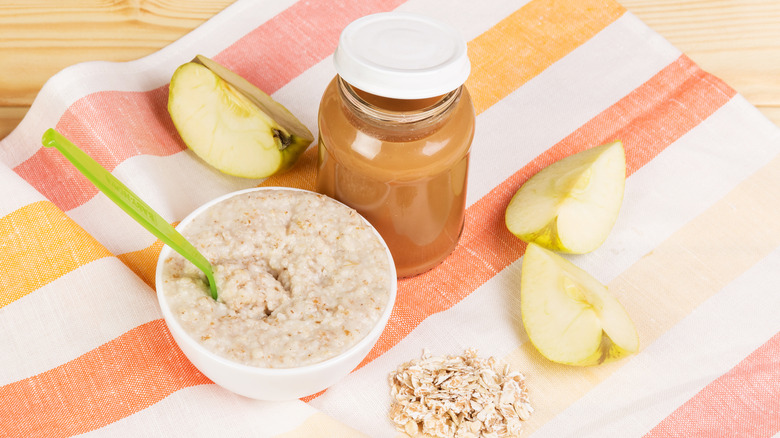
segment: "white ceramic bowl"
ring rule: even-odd
[[[384,310],[376,324],[368,334],[355,345],[337,356],[315,364],[291,368],[261,368],[237,363],[222,357],[207,349],[188,334],[173,315],[163,292],[159,290],[157,294],[164,318],[175,341],[194,366],[215,383],[228,390],[247,397],[263,400],[290,400],[314,394],[328,388],[347,375],[364,359],[379,338],[388,320],[396,298],[396,274],[391,254],[384,241],[370,224],[363,219],[379,238],[386,250],[391,271],[389,277],[391,284],[389,298]],[[246,192],[258,190],[299,190],[286,188],[256,188],[231,193],[213,200],[201,206],[181,221],[177,228],[181,229],[208,208],[226,199]],[[161,251],[158,261],[156,273],[156,285],[162,285],[162,269],[164,262],[171,254],[173,250],[165,244]]]

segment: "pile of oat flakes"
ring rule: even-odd
[[[413,437],[467,438],[519,437],[523,421],[528,419],[533,410],[530,404],[523,374],[510,370],[508,365],[491,357],[486,359],[478,357],[475,350],[469,349],[461,356],[432,357],[426,353],[419,359],[402,364],[389,377],[393,403],[390,410],[390,417],[398,429]]]

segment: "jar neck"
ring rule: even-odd
[[[391,137],[395,135],[420,137],[428,134],[438,129],[448,119],[460,98],[462,86],[438,98],[409,100],[384,98],[380,96],[374,96],[353,87],[339,76],[337,80],[337,87],[342,101],[355,124],[368,126],[358,126],[358,129],[371,131],[378,137]]]

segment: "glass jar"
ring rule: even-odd
[[[317,190],[354,208],[379,231],[391,250],[399,277],[408,277],[427,271],[441,262],[456,247],[464,223],[469,154],[474,132],[475,115],[469,94],[463,85],[469,70],[464,41],[450,28],[424,17],[398,13],[384,13],[365,17],[351,24],[343,32],[334,59],[338,74],[325,89],[319,109],[319,149],[316,185]],[[414,50],[397,46],[411,42],[407,33],[428,41],[414,44]],[[364,63],[374,70],[367,75]]]

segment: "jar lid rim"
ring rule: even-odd
[[[350,23],[342,32],[333,59],[337,73],[351,85],[366,92],[386,97],[402,99],[416,99],[438,96],[449,92],[463,85],[471,71],[465,40],[455,28],[443,22],[423,15],[401,12],[385,12],[365,16]]]

